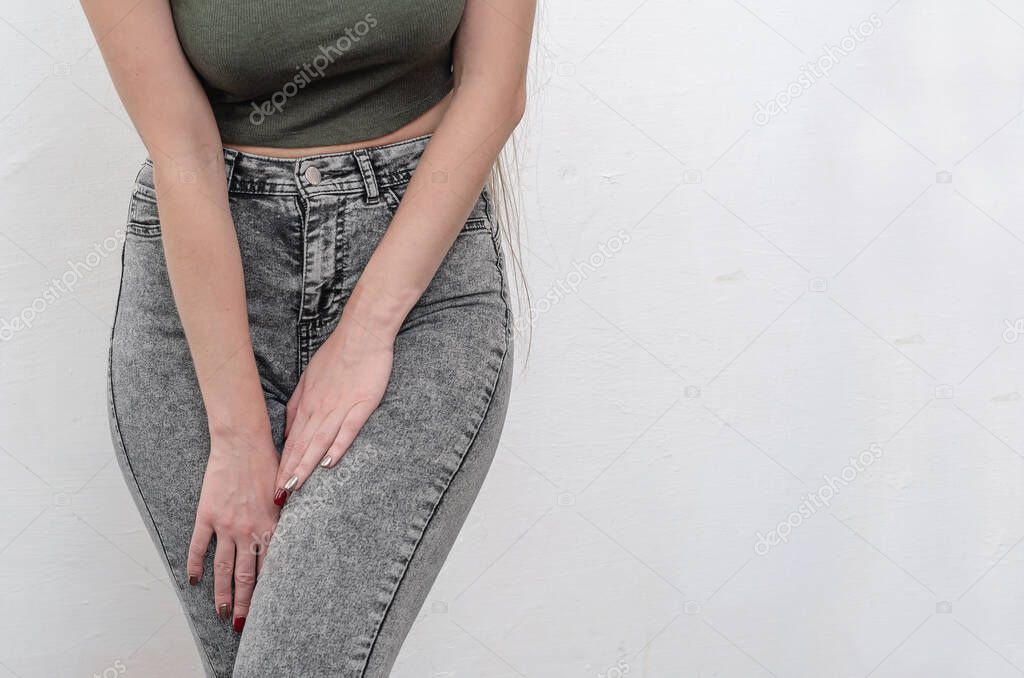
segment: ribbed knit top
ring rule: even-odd
[[[464,10],[465,0],[171,0],[174,22],[183,50],[204,86],[224,143],[276,147],[305,147],[349,143],[383,136],[407,124],[443,98],[452,88],[452,41]]]

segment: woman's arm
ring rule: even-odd
[[[274,505],[264,498],[272,494],[277,461],[250,338],[240,252],[228,204],[222,145],[209,103],[179,44],[167,0],[81,0],[84,9],[117,90],[153,162],[163,246],[174,297],[192,355],[208,417],[212,445],[188,563],[189,581],[198,581],[211,535],[219,536],[215,564],[215,601],[223,617],[223,605],[230,604],[232,572],[236,582],[235,614],[244,616],[257,566],[252,534],[272,530],[277,516]]]
[[[269,424],[250,341],[239,247],[228,207],[222,145],[210,106],[178,43],[167,0],[142,0],[138,4],[113,0],[82,0],[83,5],[116,88],[152,159],[165,253],[175,299],[186,332],[212,428],[226,433],[251,429],[254,424]]]
[[[381,399],[389,379],[394,338],[406,316],[427,287],[464,224],[499,153],[523,115],[525,104],[525,84],[536,0],[468,0],[454,47],[456,87],[451,103],[429,143],[391,223],[355,287],[337,329],[310,362],[288,407],[288,436],[278,476],[279,488],[295,476],[292,487],[299,488],[321,461],[329,468],[338,462]]]

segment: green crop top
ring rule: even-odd
[[[175,26],[182,48],[206,90],[224,143],[274,147],[305,147],[349,143],[383,136],[407,124],[443,98],[452,88],[452,39],[463,15],[465,0],[171,0]]]

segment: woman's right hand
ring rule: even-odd
[[[262,434],[213,435],[192,538],[188,553],[187,570],[190,585],[197,585],[202,576],[205,557],[212,537],[216,534],[216,548],[214,558],[214,602],[217,614],[225,621],[233,620],[234,631],[241,632],[248,612],[258,572],[261,568],[266,549],[279,517],[279,509],[272,500],[279,463],[279,457],[268,430]],[[234,597],[232,601],[232,581],[234,585]]]

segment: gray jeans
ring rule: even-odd
[[[124,476],[155,542],[162,551],[210,676],[385,677],[479,490],[495,453],[507,408],[512,367],[512,328],[503,260],[489,194],[484,191],[430,285],[404,323],[395,344],[393,373],[385,396],[343,460],[332,470],[318,469],[283,510],[258,581],[242,635],[216,616],[210,575],[194,587],[186,584],[186,558],[209,448],[207,421],[190,355],[168,281],[150,164],[148,160],[139,173],[131,200],[121,284],[110,350],[109,404],[112,434]],[[275,440],[281,450],[286,403],[308,361],[336,325],[355,284],[390,221],[429,138],[350,152],[285,161],[224,150],[230,206],[241,249],[253,343]],[[214,546],[210,547],[205,568],[211,573]]]

